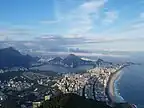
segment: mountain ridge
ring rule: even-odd
[[[51,60],[49,60],[49,63],[52,64],[56,64],[65,65],[63,66],[74,68],[80,65],[85,64],[90,64],[91,63],[92,65],[93,61],[84,60],[80,58],[80,57],[73,54],[69,54],[68,56],[63,59],[60,57],[56,57]]]
[[[76,95],[78,94],[70,93],[64,94],[62,93],[52,98],[49,99],[51,100],[48,100],[44,101],[40,107],[38,108],[134,108],[131,104],[127,103],[115,103],[115,104],[111,106],[107,105],[107,103],[106,102],[91,100],[93,99],[87,99],[82,96]]]
[[[66,67],[69,67],[74,68],[81,65],[94,65],[92,66],[98,65],[98,66],[107,64],[111,65],[113,63],[105,61],[104,60],[99,58],[96,60],[92,60],[84,58],[82,58],[73,54],[70,54],[63,59],[59,57],[54,58],[48,62],[51,64],[57,64],[62,65]]]
[[[0,64],[0,68],[3,68],[8,67],[6,68],[17,67],[18,66],[19,68],[19,66],[28,68],[30,66],[30,62],[34,60],[33,59],[31,56],[27,55],[23,55],[18,51],[16,50],[12,47],[7,47],[9,48],[0,49],[0,62],[1,60]]]

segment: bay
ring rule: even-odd
[[[44,66],[34,67],[30,69],[36,70],[39,69],[37,70],[44,71],[51,71],[61,73],[75,72],[84,71],[92,68],[94,67],[89,65],[79,66],[75,68],[67,68],[59,66],[53,65],[42,65]]]

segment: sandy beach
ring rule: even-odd
[[[115,90],[114,83],[116,79],[120,76],[121,71],[117,71],[117,72],[112,74],[109,81],[108,86],[108,93],[109,97],[111,100],[111,102],[116,102]]]
[[[111,102],[111,103],[115,103],[117,99],[116,100],[117,97],[115,95],[115,89],[114,85],[115,79],[116,81],[119,77],[121,73],[121,70],[126,66],[124,66],[122,67],[115,72],[116,73],[111,74],[111,75],[107,84],[106,91],[106,93],[108,97]]]

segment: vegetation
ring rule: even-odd
[[[59,94],[58,96],[54,97],[51,99],[47,101],[43,102],[43,103],[40,108],[112,108],[109,106],[105,104],[107,103],[103,102],[95,101],[96,100],[85,99],[84,97],[76,95],[76,94],[71,93],[69,94]]]
[[[27,69],[30,65],[30,64],[33,60],[33,58],[31,56],[27,55],[23,55],[18,51],[11,47],[3,49],[0,49],[0,62],[1,60],[0,64],[0,68],[4,68],[5,67],[9,68],[16,67],[21,67],[19,66],[23,67],[26,67]]]
[[[14,71],[16,72],[7,72],[0,74],[0,80],[2,81],[7,80],[7,81],[17,76],[17,77],[21,76],[23,72],[19,71]]]
[[[49,100],[43,102],[41,106],[38,108],[131,108],[131,106],[127,103],[120,103],[114,104],[114,107],[108,106],[105,102],[97,101],[91,99],[87,99],[81,96],[71,93],[67,94],[62,94],[63,93],[59,94],[60,95],[54,97]]]

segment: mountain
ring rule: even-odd
[[[67,93],[69,94],[61,94],[52,98],[49,100],[44,102],[40,108],[112,108],[107,105],[105,104],[107,103],[97,101],[97,102],[93,100],[85,99],[84,97],[71,93]]]
[[[83,60],[79,57],[73,54],[71,54],[67,56],[63,61],[63,63],[69,65],[69,66],[73,64],[74,65],[78,65],[79,62],[83,62]]]
[[[30,66],[30,62],[34,60],[33,59],[31,56],[27,55],[23,55],[18,51],[11,47],[8,48],[0,49],[0,68],[8,67],[8,68],[21,66],[22,67],[29,67]]]
[[[112,63],[110,62],[105,61],[101,59],[95,60],[91,60],[87,58],[81,58],[73,54],[69,54],[68,56],[63,59],[59,57],[57,57],[53,59],[48,61],[50,64],[57,64],[62,65],[68,67],[74,68],[81,65],[90,65],[97,66],[95,65],[100,66],[111,66]]]
[[[49,63],[60,63],[63,59],[60,57],[55,57],[54,59],[50,60],[49,59]]]
[[[98,59],[96,62],[96,64],[100,66],[100,65],[103,66],[101,65],[107,66],[112,64],[112,62],[108,62],[101,59]]]
[[[83,97],[76,94],[70,93],[66,94],[60,94],[54,97],[49,100],[43,102],[41,106],[38,108],[132,108],[132,106],[130,104],[126,103],[118,103],[116,104],[112,107],[107,105],[105,102],[97,101],[91,99],[87,99]]]
[[[101,59],[99,59],[95,61],[96,60],[91,60],[87,58],[81,58],[73,54],[71,54],[67,56],[63,61],[63,63],[69,65],[67,66],[74,65],[74,67],[79,66],[77,65],[82,65],[86,64],[91,65],[103,65],[107,66],[112,64],[112,62],[108,62]]]
[[[94,63],[92,61],[84,60],[77,56],[73,54],[71,54],[67,56],[63,61],[64,64],[74,68],[75,67],[77,67],[79,65],[92,64]]]

